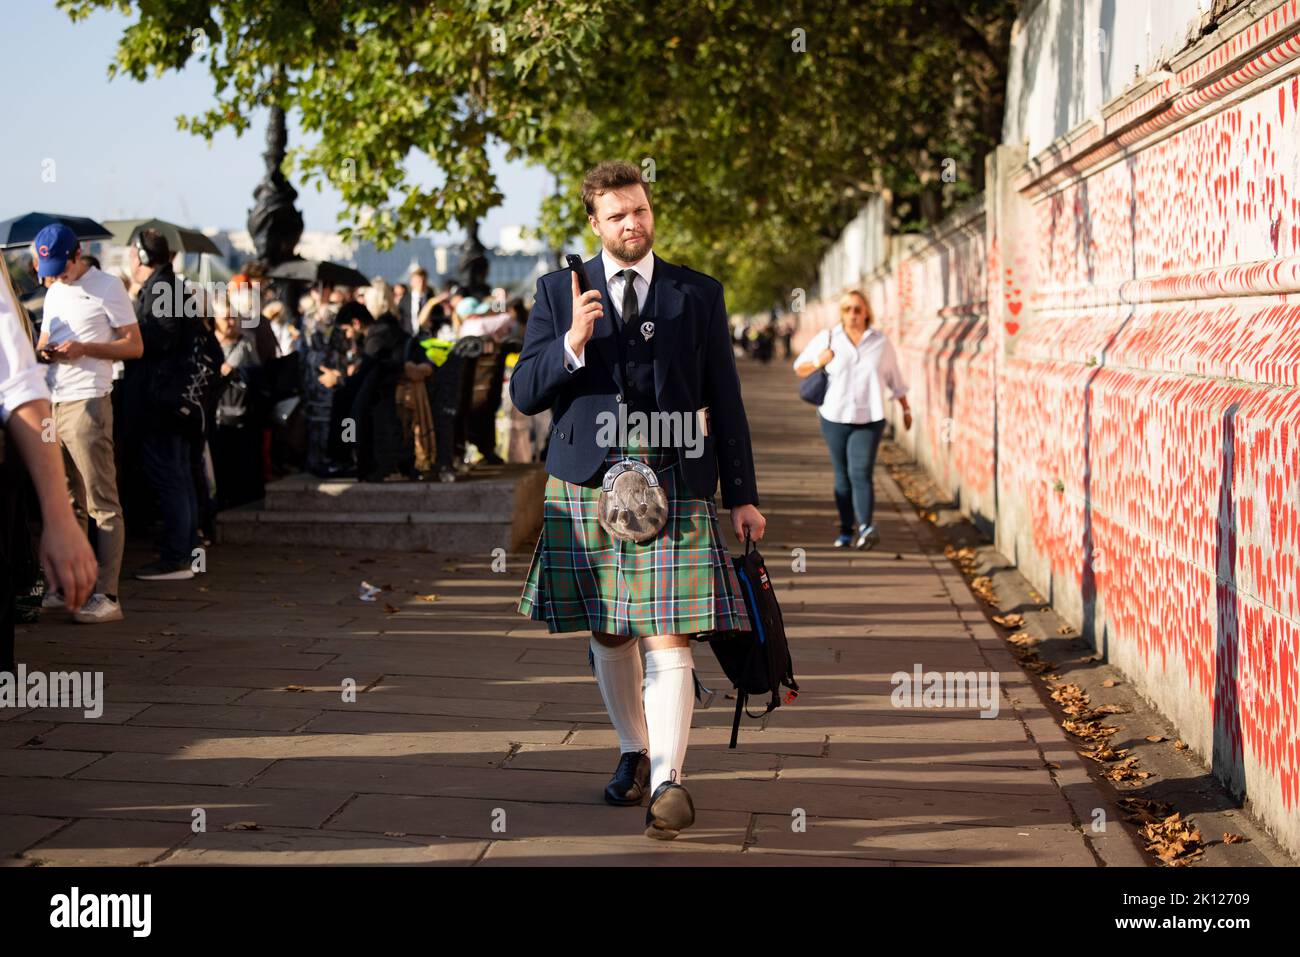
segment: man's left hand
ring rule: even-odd
[[[744,541],[748,530],[749,539],[756,542],[762,539],[765,531],[766,520],[753,504],[745,504],[732,509],[731,514],[733,529],[738,540]]]
[[[68,340],[50,348],[52,353],[58,358],[64,360],[75,360],[87,355],[84,344],[75,340]]]

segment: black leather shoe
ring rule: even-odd
[[[681,830],[692,825],[695,819],[693,802],[687,790],[675,781],[676,772],[674,770],[673,779],[663,782],[656,788],[648,806],[646,818],[646,837],[662,840],[670,840],[678,836]]]
[[[604,796],[607,803],[618,806],[640,805],[649,787],[651,764],[645,749],[637,752],[625,752],[621,754],[618,765],[613,776],[605,789]]]

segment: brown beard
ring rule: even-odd
[[[647,243],[643,249],[639,247],[635,252],[620,239],[606,244],[606,248],[612,256],[626,262],[633,262],[638,261],[642,258],[653,248],[654,238],[654,233],[652,228],[643,235]]]

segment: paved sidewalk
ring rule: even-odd
[[[877,474],[882,544],[870,554],[836,550],[828,464],[812,408],[796,400],[794,376],[781,364],[742,368],[769,534],[763,549],[780,592],[802,694],[761,724],[745,719],[737,751],[726,748],[732,708],[725,680],[706,645],[695,646],[702,680],[715,694],[696,711],[686,768],[698,824],[673,843],[652,842],[642,835],[643,808],[609,808],[600,798],[618,752],[579,636],[551,636],[513,611],[529,555],[510,556],[505,572],[493,572],[491,554],[426,555],[222,547],[210,552],[208,573],[191,582],[124,585],[125,622],[83,627],[52,618],[18,636],[28,668],[104,670],[107,707],[99,719],[45,709],[0,709],[0,862],[7,864],[262,864],[266,863],[1059,865],[1142,864],[1136,845],[943,552],[882,468]],[[965,708],[893,708],[891,673],[996,671],[1002,691],[998,716],[982,720],[977,703]],[[390,589],[369,605],[356,597],[361,580]],[[791,571],[795,548],[805,549],[806,571]],[[1109,828],[1093,831],[1094,809],[1103,808]],[[354,680],[355,703],[339,689]]]

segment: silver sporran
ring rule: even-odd
[[[668,510],[668,498],[655,470],[644,463],[630,459],[624,459],[611,466],[604,476],[597,506],[598,519],[602,528],[618,539],[642,543],[654,538],[666,525]]]

